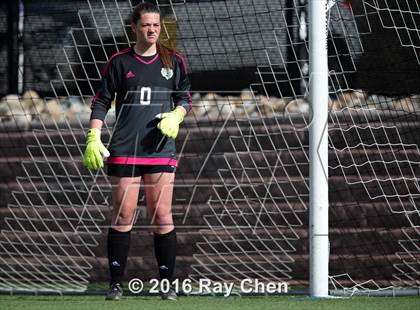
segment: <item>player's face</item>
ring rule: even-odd
[[[135,34],[137,38],[137,42],[147,45],[152,45],[156,43],[159,37],[161,29],[160,18],[160,14],[156,13],[144,13],[139,20],[136,25],[132,23],[132,29]]]

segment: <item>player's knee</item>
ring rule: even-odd
[[[172,213],[169,211],[165,212],[156,212],[155,217],[155,223],[159,225],[168,224],[172,224]]]
[[[116,225],[122,225],[124,226],[131,225],[133,224],[134,214],[133,212],[126,211],[122,211],[120,212],[119,212],[116,218]]]
[[[163,234],[168,232],[174,229],[173,221],[171,212],[166,214],[161,214],[156,216],[153,223],[155,227],[154,231],[157,233]]]

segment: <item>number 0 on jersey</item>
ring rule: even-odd
[[[149,87],[142,87],[141,89],[140,104],[143,105],[149,105],[151,100],[151,88]]]

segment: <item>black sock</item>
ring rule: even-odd
[[[107,244],[108,242],[108,259],[110,275],[110,284],[121,283],[124,273],[127,260],[130,242],[130,231],[126,232],[121,232],[116,230],[112,228],[109,228],[108,237]]]
[[[175,263],[176,257],[176,233],[174,228],[173,230],[165,234],[154,234],[154,244],[155,254],[159,270],[160,279],[167,279],[172,282],[172,277],[174,270]]]

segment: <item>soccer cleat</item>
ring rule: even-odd
[[[120,283],[114,283],[116,284],[112,284],[109,290],[106,295],[106,300],[120,300],[123,294],[123,290]]]
[[[165,293],[161,292],[161,296],[162,300],[168,300],[177,301],[178,297],[175,291],[171,287],[167,293]]]

